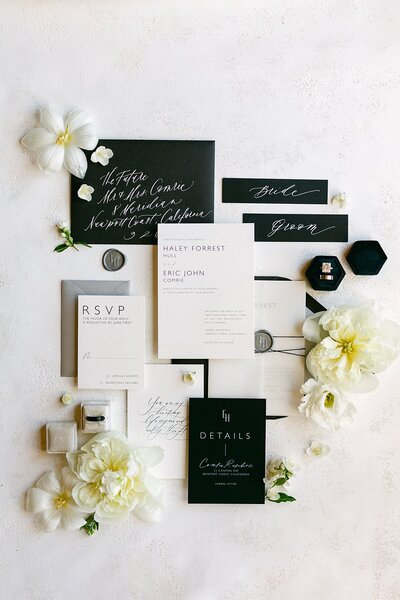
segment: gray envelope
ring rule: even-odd
[[[104,281],[82,280],[63,280],[61,283],[61,377],[77,377],[77,298],[81,295],[109,295],[114,296],[119,295],[126,296],[130,296],[130,281]]]

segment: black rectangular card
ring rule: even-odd
[[[348,242],[348,215],[326,214],[249,214],[247,213],[243,215],[243,223],[255,223],[255,242]]]
[[[99,145],[111,149],[113,154],[106,166],[91,161],[91,152],[86,152],[88,167],[84,180],[71,176],[71,228],[75,240],[91,244],[156,244],[157,223],[212,223],[214,216],[214,166],[215,142],[209,141],[100,140]],[[78,197],[78,190],[83,183],[94,188],[90,202]]]
[[[328,194],[328,180],[283,179],[260,179],[238,178],[224,178],[222,190],[222,202],[227,203],[283,204],[327,204]]]
[[[266,399],[222,399],[190,398],[189,403],[189,480],[188,503],[249,503],[260,504],[265,502],[264,478],[265,474],[265,439]]]

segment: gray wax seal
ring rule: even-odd
[[[261,353],[266,352],[272,348],[273,344],[273,337],[268,331],[264,330],[259,330],[255,332],[254,342],[255,346],[255,353]]]
[[[117,271],[121,269],[125,265],[126,261],[126,257],[123,253],[116,249],[108,249],[103,256],[102,263],[104,268],[109,271]]]

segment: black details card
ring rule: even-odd
[[[222,202],[227,203],[283,204],[327,204],[328,194],[328,180],[283,179],[259,179],[237,178],[223,178]]]
[[[92,152],[86,152],[88,167],[84,180],[71,176],[71,229],[76,240],[91,244],[156,244],[157,223],[212,223],[214,212],[214,165],[215,143],[211,141],[100,140],[98,145],[112,150],[113,154],[106,166],[91,161]],[[79,197],[78,192],[83,183],[94,188],[89,201]]]
[[[247,213],[243,215],[243,223],[255,223],[255,242],[348,242],[348,215],[318,214],[249,214]]]
[[[190,398],[189,403],[189,482],[188,503],[249,503],[260,504],[264,503],[265,451],[265,443],[266,399],[220,399]]]

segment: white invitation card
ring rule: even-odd
[[[144,352],[145,308],[144,297],[128,296],[85,296],[78,296],[78,387],[89,389],[143,389],[144,383]]]
[[[304,339],[302,335],[302,327],[305,316],[305,283],[301,281],[254,281],[255,297],[254,347],[259,350],[255,355],[255,360],[233,361],[209,361],[209,397],[267,398],[267,415],[298,415],[298,406],[300,402],[300,388],[304,381]],[[261,352],[270,345],[272,340],[272,345],[268,351]]]
[[[204,366],[197,364],[150,364],[145,366],[146,386],[144,391],[129,391],[128,396],[128,437],[135,446],[143,446],[160,445],[164,451],[164,458],[159,465],[155,466],[152,471],[156,476],[166,479],[182,479],[187,477],[188,397],[204,397]],[[186,372],[195,373],[193,384],[185,383],[183,378]]]
[[[254,296],[253,253],[253,239],[254,233],[252,224],[163,224],[158,226],[158,358],[200,358],[237,359],[254,357],[253,346]]]

